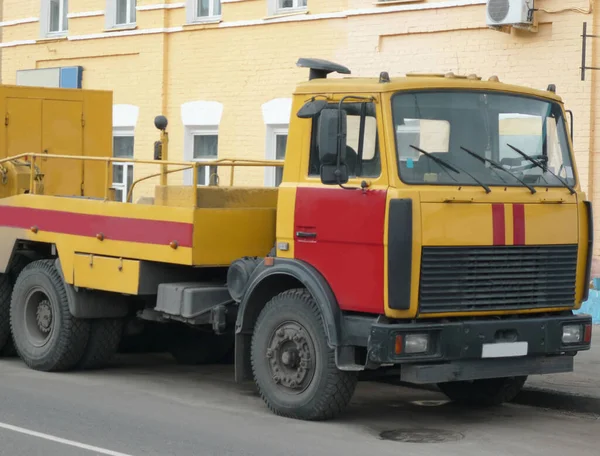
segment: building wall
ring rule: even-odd
[[[587,21],[589,33],[599,34],[598,7],[593,15],[567,9],[588,7],[587,0],[536,0],[536,7],[557,13],[538,12],[539,32],[514,31],[505,34],[485,26],[485,0],[401,0],[377,3],[372,0],[308,0],[308,11],[286,16],[269,16],[268,0],[222,0],[222,16],[217,22],[188,25],[184,0],[138,0],[137,25],[117,30],[106,29],[106,0],[71,0],[68,36],[60,39],[40,38],[40,0],[4,0],[1,72],[4,83],[15,83],[17,70],[75,65],[84,66],[83,87],[113,90],[116,104],[135,108],[135,157],[151,159],[156,132],[152,121],[157,114],[165,114],[170,120],[170,159],[190,158],[191,145],[184,117],[191,123],[206,121],[201,127],[219,131],[219,157],[264,158],[270,141],[264,113],[275,112],[273,122],[286,115],[286,102],[296,82],[307,78],[307,70],[294,67],[298,56],[332,59],[350,67],[356,76],[376,75],[385,70],[393,76],[413,71],[476,73],[486,78],[495,73],[502,81],[542,88],[553,82],[575,116],[575,151],[580,178],[584,189],[598,202],[600,186],[593,183],[600,177],[600,161],[593,158],[600,144],[600,109],[598,95],[600,73],[589,71],[585,82],[580,80],[582,22]],[[236,184],[262,184],[265,180],[264,170],[257,168],[236,173]],[[587,64],[600,67],[600,40],[588,40]],[[135,198],[151,191],[153,180],[141,184]],[[600,234],[600,207],[596,204],[597,239]],[[172,175],[169,182],[183,182],[184,175]],[[150,171],[148,167],[136,170],[136,177]]]

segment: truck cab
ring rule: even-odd
[[[406,382],[437,385],[453,400],[492,405],[514,398],[529,375],[571,371],[576,352],[589,349],[591,338],[590,316],[572,314],[587,297],[592,250],[592,208],[580,186],[563,104],[553,85],[544,91],[504,84],[495,76],[486,81],[476,75],[416,74],[396,79],[383,72],[379,78],[326,78],[329,73],[349,74],[348,68],[321,60],[301,59],[298,65],[310,68],[310,80],[299,85],[294,94],[283,181],[279,188],[275,252],[267,263],[257,267],[243,294],[238,325],[238,346],[242,348],[251,326],[245,324],[246,306],[258,305],[263,310],[253,331],[252,355],[255,379],[271,408],[292,416],[324,416],[331,412],[307,411],[301,397],[306,394],[306,369],[286,362],[293,358],[327,371],[318,361],[318,347],[308,342],[309,326],[286,322],[297,308],[315,306],[323,323],[325,340],[335,365],[335,387],[322,380],[321,388],[349,392],[357,370],[392,369]],[[270,338],[260,335],[269,327],[262,319],[284,325]],[[265,296],[273,298],[278,313],[263,307]],[[348,397],[341,393],[327,404],[346,404]],[[267,364],[256,360],[264,352]],[[290,287],[307,290],[288,293]]]

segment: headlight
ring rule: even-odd
[[[565,325],[563,327],[562,340],[563,344],[571,344],[580,343],[582,339],[582,335],[583,333],[582,329],[582,325]]]
[[[407,334],[405,337],[405,348],[404,352],[407,354],[424,353],[429,350],[429,334]]]

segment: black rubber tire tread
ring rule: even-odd
[[[254,378],[260,396],[270,410],[276,415],[289,418],[310,421],[319,421],[330,420],[341,414],[351,401],[358,381],[358,374],[354,372],[342,371],[337,368],[335,361],[335,351],[328,344],[319,307],[309,292],[305,288],[289,290],[281,293],[268,302],[261,312],[257,320],[252,338],[251,361]],[[263,346],[270,334],[280,322],[293,319],[299,320],[310,334],[315,345],[317,370],[321,375],[316,375],[307,390],[297,395],[289,395],[287,404],[280,403],[274,394],[276,386],[271,377],[269,370],[263,368],[259,358],[266,359],[266,346]]]
[[[39,260],[31,263],[25,267],[19,276],[14,286],[11,303],[10,320],[14,343],[18,354],[27,366],[35,370],[48,372],[65,371],[71,369],[79,362],[83,355],[87,345],[90,329],[89,321],[73,317],[69,310],[68,300],[63,281],[55,265],[55,260]],[[41,287],[48,296],[53,306],[54,324],[53,333],[45,347],[37,348],[28,341],[27,335],[22,323],[24,319],[20,318],[20,313],[23,309],[28,290],[33,285]]]
[[[495,406],[514,400],[522,389],[527,379],[527,376],[509,377],[503,378],[483,379],[472,381],[463,381],[442,383],[438,384],[439,389],[451,400],[455,402],[478,407],[488,407]]]
[[[89,338],[85,352],[76,367],[83,370],[99,369],[106,366],[117,352],[119,346],[122,338],[124,326],[124,319],[94,319],[90,320],[90,331]]]
[[[234,344],[234,339],[227,336],[220,336],[213,333],[203,332],[189,328],[182,328],[178,326],[173,326],[168,345],[168,350],[178,363],[182,365],[199,365],[216,364],[222,362],[226,357]]]
[[[10,306],[14,284],[18,276],[31,260],[26,257],[17,253],[12,260],[9,268],[5,274],[0,274],[0,357],[11,357],[17,355],[12,338],[10,326]]]
[[[10,307],[12,291],[12,283],[9,274],[1,274],[0,277],[0,356],[5,356],[5,350],[7,351],[11,342],[10,315]]]

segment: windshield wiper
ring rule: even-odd
[[[506,169],[498,163],[492,160],[485,157],[480,156],[477,154],[461,146],[460,148],[477,159],[483,163],[487,162],[492,166],[497,169],[503,170],[504,171],[513,177],[529,189],[532,194],[536,193],[535,188],[531,186],[522,180],[516,175],[510,171]]]
[[[532,163],[536,166],[540,168],[543,172],[547,171],[555,177],[559,181],[563,184],[563,186],[569,190],[571,195],[577,193],[571,186],[547,167],[546,168],[540,163],[519,149],[507,143],[508,146],[524,158]]]
[[[458,165],[451,164],[440,158],[422,149],[411,144],[410,146],[414,149],[427,156],[439,164],[453,171],[458,174],[463,172],[469,176],[483,188],[487,193],[491,193],[491,189],[485,184],[478,179],[474,177],[471,173],[457,166]]]

